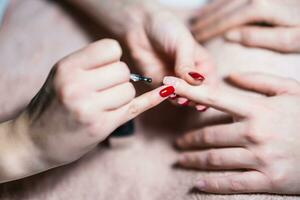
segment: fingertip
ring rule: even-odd
[[[228,31],[224,36],[226,40],[234,42],[241,42],[242,40],[242,35],[240,31],[236,30],[230,30],[232,31]]]

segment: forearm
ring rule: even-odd
[[[163,8],[154,0],[122,0],[124,1],[116,0],[87,0],[83,1],[79,0],[66,0],[69,2],[81,8],[91,16],[93,17],[106,28],[118,37],[122,37],[129,31],[135,27],[139,26],[143,24],[145,19],[150,15],[160,11]]]
[[[51,167],[43,158],[40,152],[34,143],[33,143],[28,131],[26,119],[24,116],[19,116],[16,120],[5,122],[0,125],[0,183],[18,179],[35,174],[48,169]]]

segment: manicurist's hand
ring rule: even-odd
[[[172,77],[165,77],[164,83],[175,87],[177,93],[192,100],[215,108],[228,113],[234,117],[235,121],[234,123],[220,125],[210,126],[187,133],[184,137],[178,139],[177,144],[185,152],[180,155],[179,160],[179,164],[184,167],[205,170],[244,170],[231,175],[216,176],[204,177],[196,182],[196,187],[205,192],[220,193],[254,193],[259,192],[268,193],[291,194],[300,194],[300,172],[299,168],[300,162],[300,127],[299,123],[300,115],[300,83],[294,80],[275,76],[256,73],[249,74],[234,74],[228,77],[231,83],[246,90],[251,90],[262,94],[265,96],[254,96],[244,95],[240,93],[232,93],[222,88],[216,88],[212,89],[204,85],[200,86],[192,86],[180,79]]]
[[[83,9],[97,20],[115,35],[118,39],[126,44],[129,50],[135,64],[143,73],[143,75],[151,77],[156,84],[160,84],[165,75],[175,75],[182,78],[191,84],[201,84],[205,77],[207,82],[214,77],[212,62],[207,52],[195,40],[189,30],[182,21],[169,11],[154,0],[142,0],[138,1],[126,0],[113,0],[109,1],[105,0],[88,0],[84,1],[74,0],[66,0]]]
[[[10,128],[11,133],[5,132],[0,136],[4,136],[7,133],[6,147],[1,145],[0,182],[16,179],[25,176],[76,160],[96,146],[100,142],[106,138],[112,131],[122,124],[163,101],[174,92],[173,86],[163,86],[140,96],[135,99],[135,90],[133,86],[129,81],[130,74],[127,65],[119,60],[122,53],[120,46],[115,40],[105,39],[94,43],[66,57],[57,63],[53,68],[44,85],[25,111],[18,118],[11,122]]]
[[[196,85],[200,85],[205,78],[208,81],[214,78],[213,65],[207,51],[196,42],[187,27],[173,14],[167,11],[159,10],[159,11],[148,14],[143,23],[126,32],[126,40],[132,56],[139,69],[143,71],[146,76],[152,77],[156,83],[160,83],[165,75],[175,75],[185,80],[191,84]]]
[[[230,41],[240,43],[247,46],[265,48],[281,52],[300,52],[300,45],[298,41],[300,36],[300,15],[299,11],[300,7],[300,1],[296,0],[215,0],[205,6],[199,11],[199,15],[196,17],[192,26],[192,30],[197,40],[201,42],[206,41],[217,35],[225,34],[225,38]],[[259,26],[258,24],[265,24]]]

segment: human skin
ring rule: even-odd
[[[202,170],[246,170],[232,175],[225,175],[217,177],[204,177],[196,182],[196,187],[201,191],[217,193],[261,193],[300,194],[299,179],[299,167],[300,158],[299,149],[299,134],[300,127],[298,121],[300,114],[300,83],[293,79],[284,78],[277,76],[260,73],[246,73],[242,74],[231,74],[227,80],[235,86],[247,90],[254,91],[264,96],[254,96],[234,94],[224,88],[220,87],[210,88],[210,86],[201,85],[201,87],[191,86],[184,81],[175,77],[164,77],[164,84],[173,85],[177,94],[188,98],[192,100],[209,106],[230,114],[234,119],[233,123],[222,124],[210,126],[190,132],[177,140],[178,147],[186,151],[179,156],[178,161],[181,166],[188,168],[194,168]]]
[[[228,41],[240,43],[247,46],[265,48],[281,52],[289,53],[294,52],[300,52],[300,46],[298,42],[300,35],[300,31],[299,27],[300,23],[300,13],[299,15],[300,2],[296,0],[223,0],[215,0],[200,9],[194,18],[191,28],[197,40],[201,42],[204,42],[216,36],[224,35]],[[269,26],[262,25],[258,25],[260,23],[266,24]]]
[[[173,86],[161,87],[135,98],[135,89],[130,80],[130,72],[128,66],[120,60],[122,53],[121,47],[117,41],[110,39],[105,39],[92,43],[57,62],[50,72],[43,86],[25,109],[18,117],[0,125],[1,144],[0,153],[0,183],[18,179],[75,161],[94,148],[118,127],[143,112],[159,104],[174,92]]]
[[[176,136],[183,134],[193,127],[204,126],[220,119],[224,116],[210,108],[205,114],[199,115],[192,110],[187,112],[186,108],[175,108],[167,103],[140,117],[135,121],[137,126],[135,136],[122,139],[112,139],[112,148],[106,149],[102,148],[96,149],[75,163],[55,169],[39,175],[10,183],[2,184],[0,188],[1,199],[81,199],[85,198],[96,199],[192,199],[276,199],[297,199],[297,197],[289,196],[259,195],[241,195],[223,196],[209,195],[196,192],[189,192],[198,179],[211,173],[196,171],[189,171],[172,168],[172,164],[176,161],[177,154],[172,145]],[[11,113],[15,107],[27,103],[37,91],[47,75],[51,65],[65,55],[85,45],[90,42],[90,37],[74,19],[58,5],[44,1],[32,0],[30,1],[19,1],[13,9],[14,13],[6,22],[6,27],[1,34],[1,62],[6,63],[1,68],[2,74],[9,74],[9,78],[4,79],[0,89],[5,94],[10,93],[10,98],[1,98],[1,106]],[[211,42],[207,47],[210,51],[218,68],[218,74],[222,76],[234,71],[261,71],[299,79],[299,67],[300,60],[297,55],[283,55],[256,49],[247,49],[241,46],[225,43],[220,38]],[[28,79],[27,74],[21,73],[26,69],[30,70],[32,75],[35,79]],[[30,39],[20,40],[29,35],[25,32],[31,33],[35,40],[29,43]],[[12,52],[20,59],[6,59]],[[26,19],[34,14],[35,20],[29,23]],[[39,28],[38,34],[31,31],[35,27]],[[9,68],[4,66],[15,66],[15,68]],[[55,23],[59,17],[60,23]],[[33,56],[44,54],[48,56]],[[50,27],[56,26],[55,31]],[[23,82],[30,83],[24,85]],[[14,50],[19,47],[18,51]]]
[[[115,0],[109,1],[89,0],[85,1],[75,0],[67,0],[72,4],[81,8],[89,15],[92,16],[119,39],[125,43],[128,49],[136,67],[146,76],[153,77],[153,82],[157,84],[161,83],[163,76],[170,74],[174,74],[188,81],[189,83],[199,85],[202,81],[190,75],[191,72],[205,77],[209,80],[214,78],[213,63],[205,49],[198,44],[182,21],[155,1],[143,0],[144,1],[130,0],[119,1]]]

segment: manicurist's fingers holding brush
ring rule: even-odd
[[[71,162],[79,158],[105,139],[112,131],[122,124],[163,101],[170,95],[174,93],[174,88],[170,86],[163,86],[135,98],[135,90],[130,80],[130,73],[126,64],[120,61],[122,51],[117,41],[106,39],[94,43],[64,58],[54,66],[42,88],[24,112],[17,118],[0,126],[1,139],[0,144],[0,182],[3,182],[16,179]]]

